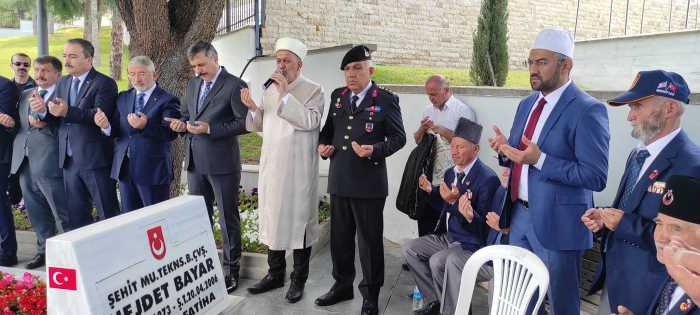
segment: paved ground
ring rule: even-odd
[[[285,287],[259,295],[248,295],[246,288],[255,283],[258,279],[242,279],[241,285],[232,299],[236,304],[225,314],[268,315],[308,315],[353,314],[359,314],[362,302],[361,296],[356,287],[361,277],[361,272],[358,255],[356,253],[357,278],[355,284],[355,299],[327,307],[316,306],[313,301],[328,290],[332,284],[330,254],[328,244],[311,260],[310,269],[311,273],[307,282],[304,299],[295,304],[290,304],[283,298],[289,284],[289,278]],[[412,299],[408,296],[415,284],[410,272],[403,271],[400,265],[404,262],[399,245],[385,240],[385,283],[380,294],[380,314],[389,315],[402,315],[411,314]],[[21,269],[36,253],[36,238],[33,232],[17,231],[19,249],[18,253],[19,263],[16,267]],[[487,301],[487,292],[482,287],[477,287],[474,298],[473,309],[473,315],[483,315],[488,314]],[[580,313],[586,315],[597,312],[589,306],[588,310]]]

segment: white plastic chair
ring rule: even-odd
[[[536,314],[542,304],[548,288],[549,274],[545,265],[535,254],[523,248],[507,245],[491,245],[483,248],[474,253],[465,264],[462,274],[459,295],[455,315],[468,315],[477,276],[480,267],[489,261],[493,262],[494,276],[493,299],[489,315],[525,315],[529,303],[538,288],[539,290],[538,299],[532,314]]]

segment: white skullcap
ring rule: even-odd
[[[274,51],[275,55],[279,50],[285,50],[289,51],[293,53],[302,61],[306,56],[307,52],[307,48],[302,42],[298,40],[293,38],[286,37],[284,38],[279,38],[276,42]]]
[[[573,59],[574,53],[574,44],[573,39],[569,32],[552,29],[543,29],[537,36],[532,49],[543,49],[558,53],[559,53]]]

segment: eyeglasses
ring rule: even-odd
[[[30,68],[30,63],[26,62],[13,62],[14,66],[18,67],[23,66],[28,68],[29,66]]]

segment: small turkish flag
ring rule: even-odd
[[[49,288],[68,290],[77,291],[77,283],[76,270],[74,269],[54,267],[48,267],[49,284]]]

